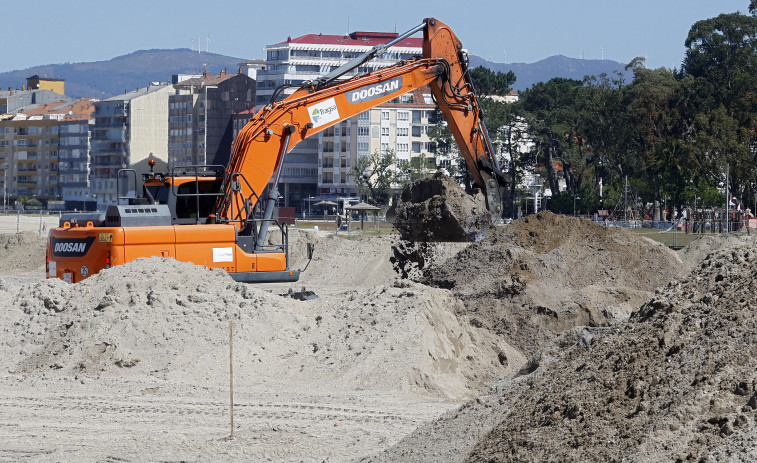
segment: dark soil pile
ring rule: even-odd
[[[415,181],[404,188],[394,208],[395,224],[403,239],[416,242],[451,241],[477,241],[487,233],[491,225],[491,219],[482,195],[471,196],[450,178],[440,172],[433,176]]]
[[[497,426],[475,448],[467,460],[472,462],[511,461],[753,461],[757,452],[755,419],[757,415],[757,303],[754,298],[757,288],[754,272],[757,268],[757,246],[747,245],[714,252],[686,279],[669,285],[646,303],[617,332],[576,343],[566,349],[560,359],[542,367],[537,356],[519,374],[530,378],[518,389],[501,397],[508,405]]]
[[[681,259],[691,270],[699,265],[710,253],[723,249],[745,244],[752,244],[757,242],[757,234],[754,229],[744,228],[736,232],[724,234],[704,234],[678,252]]]
[[[544,212],[513,222],[509,226],[493,228],[482,242],[472,244],[445,262],[421,262],[423,276],[418,280],[433,286],[449,289],[463,302],[474,324],[487,327],[527,354],[532,353],[562,332],[578,325],[600,326],[623,320],[658,287],[687,273],[676,254],[659,244],[623,229],[605,227],[586,220]],[[405,248],[404,255],[411,255]]]

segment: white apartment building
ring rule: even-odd
[[[303,207],[305,199],[311,196],[344,196],[357,194],[357,187],[350,174],[354,162],[359,154],[368,154],[377,149],[390,149],[409,158],[413,145],[411,139],[411,109],[406,109],[408,120],[397,120],[397,109],[401,103],[397,101],[345,121],[298,144],[285,158],[279,188],[284,197],[283,206]],[[276,88],[284,84],[293,86],[283,91],[282,96],[290,95],[305,81],[315,79],[333,70],[377,45],[386,43],[397,37],[397,33],[373,32],[355,32],[345,35],[308,34],[265,47],[267,55],[265,67],[257,70],[256,105],[259,109],[269,103]],[[402,40],[381,56],[365,64],[343,78],[370,72],[395,64],[397,61],[422,55],[422,39],[413,37]],[[419,135],[417,148],[421,150],[426,147],[423,136]],[[381,123],[389,130],[389,135],[382,135]],[[386,111],[390,118],[382,121],[381,111]],[[408,102],[413,99],[402,97]],[[398,125],[402,130],[397,133]]]

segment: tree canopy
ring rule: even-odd
[[[589,76],[582,81],[560,78],[537,84],[521,93],[519,103],[507,104],[481,97],[481,104],[492,140],[504,154],[511,182],[517,183],[525,168],[540,173],[555,196],[553,204],[564,209],[575,200],[581,210],[624,208],[627,203],[655,204],[654,214],[691,205],[723,206],[725,201],[723,191],[727,169],[731,193],[750,205],[757,202],[757,16],[757,0],[748,3],[749,14],[730,13],[694,22],[683,42],[686,48],[680,69],[646,69],[643,57],[632,60],[626,68],[633,71],[633,79],[626,82],[624,74]],[[515,80],[514,75],[477,68],[470,71],[476,90],[482,95],[506,95]],[[518,152],[512,141],[528,136],[530,151]],[[450,138],[437,129],[439,147],[448,151]],[[566,198],[559,199],[559,179],[564,179]]]

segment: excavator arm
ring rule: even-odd
[[[347,119],[417,88],[429,85],[477,185],[485,194],[488,207],[495,222],[501,217],[505,179],[498,167],[473,87],[468,74],[466,58],[461,43],[447,26],[431,17],[416,28],[386,44],[378,46],[327,75],[306,84],[284,100],[267,105],[243,128],[235,141],[220,198],[216,207],[217,220],[236,224],[241,229],[259,201],[266,201],[265,219],[269,219],[278,194],[277,186],[286,153],[303,140]],[[422,58],[399,63],[395,66],[341,81],[337,79],[400,40],[421,30],[424,34]],[[266,198],[260,196],[270,182],[272,186]]]

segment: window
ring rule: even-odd
[[[387,143],[381,143],[381,152],[383,153],[389,150],[389,144]]]
[[[370,116],[369,110],[365,112],[361,113],[358,116],[358,120],[365,121],[369,120]]]
[[[381,111],[381,120],[384,121],[389,121],[389,111]]]
[[[408,121],[409,119],[409,112],[407,111],[398,111],[397,114],[397,120],[400,121]]]
[[[400,153],[404,153],[408,152],[408,144],[406,143],[399,143],[395,146],[397,146],[397,151]]]
[[[382,127],[381,130],[381,135],[382,137],[386,136],[389,136],[389,127]]]
[[[369,129],[371,129],[367,126],[361,127],[363,126],[359,126],[358,129],[358,136],[369,136]]]
[[[398,127],[397,130],[397,136],[400,137],[404,136],[408,136],[408,128],[406,127]]]

